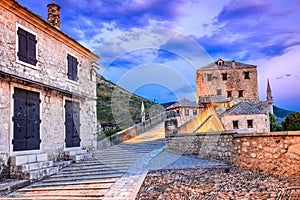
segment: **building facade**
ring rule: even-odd
[[[221,59],[197,70],[196,75],[196,88],[197,102],[202,104],[215,110],[224,126],[225,130],[234,130],[238,132],[266,132],[270,131],[269,118],[270,107],[273,105],[271,94],[271,90],[269,84],[267,89],[268,97],[267,102],[259,102],[257,74],[257,66],[242,63],[233,61],[224,61]]]
[[[258,95],[257,72],[257,66],[241,63],[233,61],[224,61],[220,59],[219,60],[201,68],[197,70],[196,75],[196,91],[197,103],[200,97],[215,96],[222,96],[225,98],[229,98],[234,101],[249,100],[254,101],[258,101]]]
[[[54,3],[48,5],[48,22],[13,0],[0,1],[0,36],[1,49],[0,60],[0,117],[0,157],[6,164],[9,157],[20,155],[46,154],[49,160],[60,160],[64,151],[75,149],[91,149],[96,148],[96,126],[97,122],[96,115],[96,72],[98,57],[73,39],[60,31],[60,21],[59,17],[60,7]]]

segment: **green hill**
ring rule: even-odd
[[[273,108],[274,113],[276,117],[284,119],[282,118],[284,118],[288,115],[290,115],[288,114],[294,111],[292,111],[283,109],[278,107],[274,105]]]
[[[141,97],[131,93],[111,82],[107,80],[103,77],[97,77],[97,118],[103,128],[110,129],[107,127],[114,128],[123,129],[132,126],[133,124],[141,122],[141,104],[143,100],[145,108],[146,115],[146,119],[159,113],[162,111],[162,107],[158,105],[153,102]],[[115,115],[112,114],[114,110]],[[125,114],[129,112],[129,115]]]

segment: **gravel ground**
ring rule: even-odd
[[[281,195],[282,199],[289,199],[284,197],[290,191],[290,187],[298,186],[298,189],[293,190],[294,198],[292,199],[300,200],[300,178],[296,179],[289,179],[257,172],[231,167],[226,164],[190,156],[177,156],[174,162],[161,168],[149,172],[136,198],[142,200],[146,199],[175,200],[186,200],[191,199],[195,200],[202,199],[206,200],[221,199],[263,199],[274,200]],[[164,160],[163,158],[172,156],[170,152],[164,152],[156,159],[155,164],[160,160]],[[163,167],[160,163],[159,167]]]

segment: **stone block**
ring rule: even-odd
[[[43,161],[47,161],[48,160],[48,156],[45,152],[44,154],[37,154],[36,157],[36,161],[40,162]]]

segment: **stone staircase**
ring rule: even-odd
[[[17,178],[28,179],[32,181],[36,181],[53,174],[58,173],[59,167],[53,165],[53,161],[49,161],[48,159],[48,155],[44,153],[40,154],[20,155],[10,157],[10,173],[13,178]]]
[[[83,161],[85,160],[89,160],[93,159],[93,154],[88,152],[87,151],[87,150],[80,149],[78,150],[68,150],[64,152],[65,156],[65,160],[73,160],[75,162]]]
[[[12,193],[3,198],[14,199],[21,199],[25,200],[34,199],[75,199],[96,200],[103,199],[118,199],[119,193],[122,192],[128,194],[133,181],[125,182],[123,181],[125,185],[119,185],[126,174],[142,157],[146,156],[155,149],[164,145],[164,131],[163,133],[157,134],[153,133],[149,134],[146,133],[129,140],[125,142],[103,150],[93,151],[93,159],[89,156],[88,156],[86,151],[76,151],[66,153],[66,156],[76,161],[67,167],[60,170],[58,174],[51,175],[50,177],[34,183],[29,186]],[[81,158],[89,158],[89,160],[82,161]],[[161,124],[160,129],[164,130],[163,124]],[[131,199],[129,198],[125,197],[122,199]]]

